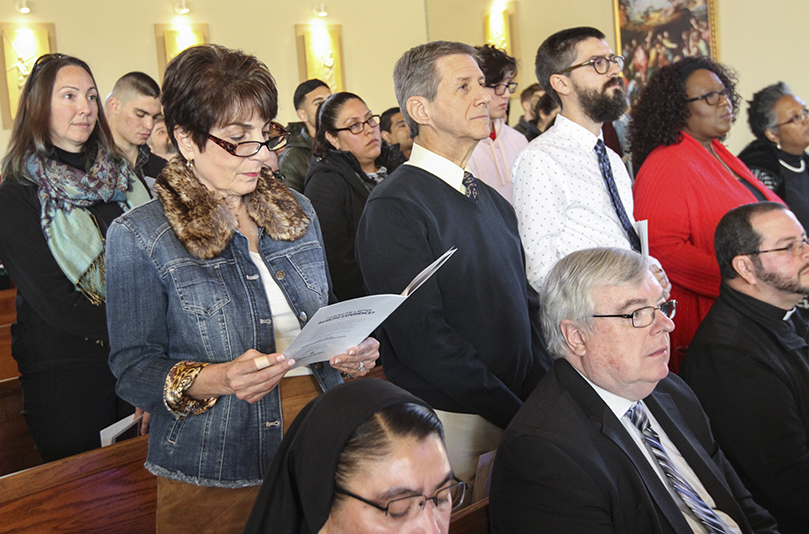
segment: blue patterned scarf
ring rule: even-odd
[[[96,151],[89,150],[86,157],[94,162],[87,171],[74,168],[50,158],[43,159],[30,150],[26,155],[26,169],[28,174],[39,187],[38,194],[41,205],[41,226],[51,252],[65,275],[92,303],[99,305],[105,301],[105,275],[104,240],[94,216],[85,208],[104,202],[118,202],[125,211],[148,200],[148,194],[126,162],[118,163],[100,146]]]

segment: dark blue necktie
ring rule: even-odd
[[[477,182],[475,178],[471,172],[465,171],[462,183],[465,187],[466,190],[465,195],[478,203],[478,189]]]
[[[640,403],[636,403],[627,413],[630,420],[641,432],[643,437],[672,487],[692,511],[699,521],[703,523],[711,534],[728,534],[727,526],[716,514],[700,497],[697,492],[682,476],[675,468],[660,441],[658,434],[652,429],[647,416]]]
[[[598,159],[598,163],[614,208],[617,215],[633,249],[637,252],[641,252],[641,247],[640,240],[632,224],[629,219],[618,192],[605,146],[602,140],[598,139],[595,149]]]

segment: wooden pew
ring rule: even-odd
[[[449,530],[449,534],[490,534],[489,515],[489,498],[487,497],[455,513],[451,517],[451,521]]]
[[[22,395],[19,378],[0,379],[0,476],[26,469],[41,464],[42,460],[35,447],[22,414]]]
[[[0,290],[0,380],[19,376],[16,362],[11,355],[11,324],[16,321],[16,312],[15,305],[16,289],[10,289],[8,290]]]
[[[149,534],[155,532],[156,478],[143,467],[147,450],[147,437],[143,436],[108,447],[91,451],[0,478],[0,520],[3,532],[24,533],[40,533],[49,532],[72,533]]]
[[[63,534],[100,533],[131,534],[151,534],[155,532],[156,494],[156,478],[143,467],[147,455],[148,437],[144,436],[5,476],[0,477],[0,531],[24,534],[39,534],[45,532],[59,532]],[[285,430],[305,404],[317,395],[319,390],[311,387],[315,380],[310,376],[303,376],[282,385],[282,408]],[[385,379],[381,367],[372,371],[369,376]]]

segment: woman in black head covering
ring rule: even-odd
[[[359,534],[374,532],[425,532],[448,533],[450,512],[463,498],[465,485],[454,478],[445,451],[442,426],[432,409],[420,399],[387,382],[369,379],[338,386],[313,400],[300,413],[285,436],[262,487],[245,530],[245,534],[269,533],[278,534]]]

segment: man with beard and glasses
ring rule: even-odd
[[[634,227],[631,179],[619,156],[603,144],[602,124],[619,118],[628,107],[621,76],[624,59],[614,54],[601,31],[590,27],[578,27],[561,31],[551,36],[539,47],[536,58],[536,75],[543,89],[560,103],[562,109],[553,127],[530,143],[517,157],[512,171],[513,187],[513,203],[518,217],[520,234],[527,258],[527,277],[535,289],[540,289],[547,274],[557,261],[573,251],[600,246],[640,250],[640,240]],[[658,263],[653,262],[651,267],[667,296],[670,285]]]
[[[694,390],[710,419],[714,435],[756,502],[767,509],[777,519],[781,533],[806,532],[809,517],[809,323],[795,306],[809,291],[809,250],[806,233],[794,214],[779,202],[762,202],[740,206],[730,211],[720,220],[715,233],[715,250],[722,277],[720,293],[695,335],[680,369],[680,375]]]

